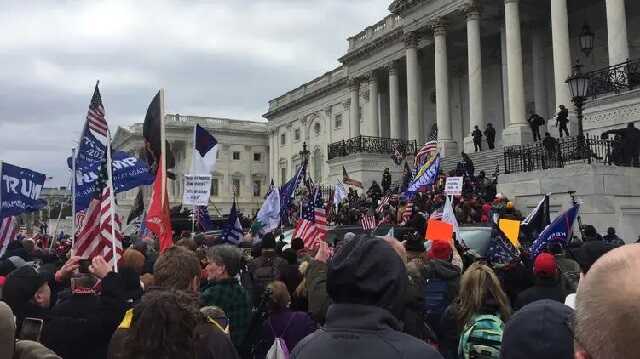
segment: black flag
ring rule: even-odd
[[[547,226],[551,224],[550,216],[549,201],[549,195],[545,195],[544,197],[525,219],[522,221],[521,226],[530,241],[535,240],[539,235]]]
[[[150,172],[155,175],[157,170],[158,162],[157,160],[161,153],[161,115],[160,92],[154,96],[154,97],[148,108],[143,125],[143,135],[145,143],[146,157],[150,167]],[[175,168],[175,158],[172,153],[169,142],[165,140],[166,146],[166,169]],[[175,175],[167,171],[167,177],[175,180]]]
[[[142,188],[140,188],[136,197],[134,201],[133,207],[131,209],[129,215],[127,219],[127,224],[129,224],[134,220],[142,215],[144,211],[144,199],[143,192]]]

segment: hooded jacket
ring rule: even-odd
[[[408,277],[404,264],[391,247],[383,240],[362,238],[347,241],[327,264],[327,291],[333,303],[329,308],[324,326],[301,341],[293,350],[291,358],[317,359],[324,358],[419,358],[428,359],[441,357],[432,347],[420,340],[401,332],[402,325],[398,318],[402,317],[408,281]]]
[[[520,293],[517,298],[514,305],[514,310],[518,310],[526,305],[542,299],[548,299],[563,303],[566,297],[569,293],[564,289],[559,278],[546,278],[538,277],[536,281],[535,285]]]

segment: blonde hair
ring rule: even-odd
[[[271,297],[269,303],[269,311],[274,312],[279,311],[285,309],[289,306],[291,299],[290,295],[286,286],[284,282],[278,281],[273,281],[266,287],[271,290]]]
[[[491,268],[485,265],[475,262],[464,273],[462,277],[459,293],[456,299],[456,320],[460,331],[471,320],[473,316],[478,314],[487,303],[488,300],[494,300],[499,309],[501,320],[506,321],[511,314],[511,310],[508,299],[497,277]]]

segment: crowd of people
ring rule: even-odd
[[[600,237],[592,226],[585,226],[582,241],[554,242],[533,259],[523,247],[517,260],[504,263],[477,256],[456,240],[425,243],[422,234],[429,211],[440,204],[438,195],[426,194],[404,227],[410,231],[401,238],[346,233],[332,248],[325,242],[308,249],[301,238],[295,238],[286,246],[277,233],[268,233],[259,239],[249,234],[237,246],[199,235],[182,238],[161,254],[152,243],[136,239],[124,252],[117,271],[99,255],[90,261],[70,255],[61,256],[39,247],[31,238],[13,242],[1,261],[0,342],[11,358],[280,358],[366,357],[371,358],[540,358],[617,358],[638,357],[633,348],[640,332],[636,292],[639,284],[634,272],[640,269],[640,244],[625,245],[612,228]],[[483,218],[463,203],[493,196],[480,175],[467,180],[468,193],[456,208],[461,220]],[[509,215],[508,201],[500,200],[490,206],[505,204],[500,216]]]

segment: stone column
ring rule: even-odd
[[[402,138],[401,114],[400,99],[400,85],[397,64],[396,62],[392,62],[388,65],[389,77],[389,95],[390,117],[390,138],[394,139],[398,139]]]
[[[505,0],[505,25],[507,57],[509,116],[510,122],[507,128],[503,130],[503,145],[511,145],[524,144],[532,141],[532,133],[526,121],[525,106],[524,83],[520,19],[519,12],[519,0]]]
[[[464,141],[464,148],[466,152],[474,152],[473,140],[471,134],[476,125],[482,130],[484,130],[483,91],[482,68],[481,40],[480,29],[480,10],[477,4],[475,3],[465,9],[467,24],[468,62],[469,101],[469,132],[468,136]]]
[[[449,107],[448,59],[447,56],[447,28],[444,20],[439,20],[432,25],[434,38],[435,58],[435,81],[436,103],[436,116],[438,131],[438,141],[441,155],[444,157],[452,155],[457,152],[457,145],[453,140],[451,126]]]
[[[379,124],[379,111],[378,98],[379,92],[377,75],[375,71],[371,71],[368,76],[369,84],[369,120],[368,118],[369,126],[369,135],[375,137],[380,137]]]
[[[571,61],[569,37],[568,23],[567,0],[551,0],[551,23],[554,71],[555,93],[555,110],[557,113],[559,105],[563,105],[572,109],[569,89],[566,83],[567,78],[571,75]]]
[[[536,113],[546,119],[548,119],[548,113],[546,95],[546,89],[544,55],[544,43],[543,36],[544,32],[543,28],[538,28],[533,30],[532,35],[532,69],[533,77],[534,99]]]
[[[408,127],[407,140],[418,140],[419,146],[423,139],[421,122],[422,100],[422,87],[421,74],[417,51],[418,35],[412,32],[407,34],[405,38],[407,71],[407,92],[408,114]]]
[[[359,91],[360,85],[360,81],[357,77],[350,80],[350,113],[349,126],[350,132],[348,137],[353,138],[360,136],[360,96]]]
[[[627,23],[625,5],[625,0],[606,0],[607,32],[608,30],[608,46],[609,64],[612,66],[627,61],[629,58],[629,49],[627,33]]]

